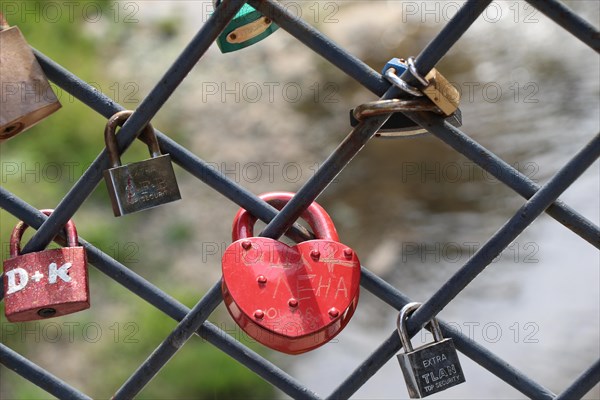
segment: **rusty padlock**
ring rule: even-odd
[[[78,245],[78,238],[76,228],[73,222],[69,220],[66,225],[68,247],[25,254],[20,254],[20,241],[27,226],[22,220],[15,226],[10,239],[10,258],[4,261],[3,265],[4,273],[5,315],[9,321],[16,322],[29,321],[65,315],[86,309],[90,307],[87,265],[87,256],[84,248]],[[45,215],[50,215],[53,210],[41,210]]]
[[[0,85],[2,92],[0,103],[0,142],[8,139],[36,124],[58,110],[61,106],[33,52],[17,26],[9,27],[0,13]]]
[[[115,132],[117,126],[121,126],[134,111],[124,110],[113,115],[109,120],[105,129],[105,141],[112,167],[104,172],[104,177],[111,200],[114,216],[120,216],[154,207],[181,199],[179,190],[169,154],[162,155],[152,125],[145,126],[142,132],[149,149],[152,158],[147,160],[133,163],[122,166],[116,141]]]
[[[250,336],[267,347],[289,354],[300,354],[318,347],[328,342],[346,326],[354,312],[358,302],[360,277],[360,263],[353,249],[340,243],[332,220],[321,206],[314,201],[303,214],[302,218],[309,223],[318,239],[305,241],[291,247],[279,241],[263,237],[253,237],[253,226],[257,219],[244,209],[240,209],[234,219],[232,236],[233,242],[225,251],[222,261],[222,291],[225,304],[229,312],[238,325]],[[260,195],[262,199],[280,210],[293,197],[294,193],[276,192]]]

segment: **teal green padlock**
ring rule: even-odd
[[[236,51],[249,46],[262,40],[279,28],[278,26],[250,5],[244,4],[222,33],[218,36],[217,43],[222,53],[226,53]],[[213,3],[216,9],[222,0],[214,0]]]

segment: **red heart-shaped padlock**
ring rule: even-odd
[[[323,345],[333,338],[346,326],[354,312],[358,301],[360,278],[360,262],[352,249],[338,242],[337,232],[329,216],[321,206],[313,202],[301,217],[311,225],[317,239],[303,242],[291,247],[279,241],[262,237],[253,237],[253,228],[256,218],[244,209],[239,210],[233,222],[233,243],[226,249],[222,261],[223,280],[222,289],[225,304],[232,317],[247,334],[262,344],[279,351],[290,354],[299,354]],[[293,197],[293,193],[278,192],[261,195],[262,199],[280,210]]]

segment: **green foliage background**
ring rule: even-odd
[[[89,266],[92,309],[58,319],[20,324],[7,323],[2,308],[1,325],[2,343],[22,354],[73,386],[96,398],[108,398],[136,369],[176,325],[175,321]],[[0,146],[3,187],[38,208],[54,208],[104,147],[103,134],[105,119],[61,89],[53,86],[62,104],[62,109],[41,123]],[[148,399],[169,398],[269,398],[275,396],[271,386],[253,373],[202,339],[194,336],[146,388],[139,397]],[[10,24],[18,26],[30,44],[82,79],[101,89],[109,96],[116,83],[105,73],[104,66],[111,50],[119,47],[119,38],[133,33],[138,26],[118,23],[105,16],[101,22],[111,24],[100,38],[91,33],[89,21],[84,20],[81,12],[75,12],[73,20],[66,15],[52,21],[30,12],[14,16],[7,15]],[[140,233],[144,228],[144,215],[133,215],[124,220],[112,218],[107,194],[102,181],[73,218],[80,234],[97,247],[109,254],[190,307],[203,295],[174,285],[164,272],[166,255],[144,254],[145,247],[139,243]],[[2,366],[0,370],[0,399],[40,399],[50,397],[46,392]],[[17,220],[4,210],[0,210],[0,233],[2,240],[2,259],[8,258],[8,237]],[[184,242],[189,236],[189,222],[176,221],[163,230],[163,240]],[[90,3],[100,7],[104,15],[114,15],[116,2],[95,0],[91,2],[77,2],[78,10]],[[12,2],[21,10],[43,10],[45,1]],[[147,158],[147,150],[136,143],[123,160]],[[166,19],[157,26],[168,37],[177,33],[177,24]],[[219,321],[224,312],[219,309],[211,318]],[[28,231],[23,240],[32,236]],[[139,101],[145,93],[138,93]]]

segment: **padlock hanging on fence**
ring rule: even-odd
[[[330,216],[314,201],[303,214],[302,218],[309,223],[318,239],[305,241],[291,247],[274,239],[253,236],[253,226],[257,219],[244,209],[240,209],[234,219],[232,236],[233,242],[226,250],[222,259],[222,270],[223,274],[222,289],[225,305],[236,323],[250,336],[267,347],[289,354],[300,354],[323,345],[332,339],[347,325],[357,306],[359,294],[360,273],[360,263],[354,251],[338,241],[338,236]],[[279,210],[293,198],[293,193],[275,193],[261,194],[261,199]]]
[[[111,168],[104,171],[104,177],[112,203],[113,212],[116,217],[151,208],[181,199],[179,190],[169,154],[161,154],[158,141],[151,124],[146,125],[142,131],[151,155],[150,159],[125,165],[121,165],[115,133],[117,126],[122,126],[134,111],[124,110],[113,115],[108,121],[104,132],[106,145],[110,160]]]
[[[265,16],[248,4],[244,4],[217,39],[217,44],[222,53],[226,53],[236,51],[245,48],[262,40],[277,30],[278,26]],[[221,4],[222,0],[213,0],[213,4],[215,9]]]
[[[404,352],[397,355],[406,383],[410,398],[422,398],[465,382],[465,378],[452,339],[443,337],[439,324],[435,318],[428,322],[432,333],[434,337],[434,341],[418,348],[413,349],[406,327],[406,318],[422,304],[414,302],[405,305],[398,314],[397,327]]]
[[[404,137],[427,133],[427,131],[416,124],[402,113],[419,111],[432,112],[443,115],[448,123],[457,127],[462,126],[462,113],[459,108],[460,94],[457,89],[453,86],[434,68],[425,78],[418,73],[412,56],[407,61],[398,58],[394,58],[387,62],[382,71],[382,75],[394,85],[413,98],[406,99],[379,100],[363,104],[350,111],[350,118],[351,126],[355,127],[360,121],[370,116],[393,113],[376,134],[375,137]],[[418,88],[407,84],[400,76],[408,69],[424,87]]]
[[[5,299],[5,315],[10,322],[21,322],[56,317],[84,310],[90,307],[86,250],[78,244],[78,239],[76,227],[70,219],[65,226],[68,246],[57,249],[50,249],[32,253],[21,254],[20,241],[25,230],[28,226],[21,220],[15,227],[10,237],[10,258],[4,261],[3,265],[4,275],[3,283]],[[41,210],[45,215],[50,215],[53,210]]]
[[[2,96],[0,96],[0,143],[28,129],[58,110],[61,106],[33,52],[17,26],[10,27],[0,12],[0,86],[2,90]]]

